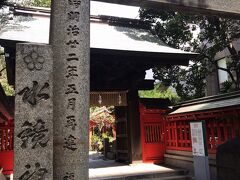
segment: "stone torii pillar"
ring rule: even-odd
[[[89,88],[90,82],[89,78],[90,54],[90,0],[67,0],[61,1],[57,0],[53,0],[51,7],[50,43],[53,53],[53,108],[53,135],[53,179],[60,180],[88,180],[88,149],[89,105]]]

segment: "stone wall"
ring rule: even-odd
[[[164,155],[164,161],[165,165],[167,165],[182,168],[189,170],[190,174],[194,175],[194,171],[193,160],[192,152],[183,151],[167,150],[165,154]],[[209,159],[210,171],[211,180],[217,180],[216,165],[216,156],[214,155],[209,155]]]

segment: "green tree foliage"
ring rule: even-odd
[[[9,20],[9,16],[6,14],[0,13],[0,31],[7,25]]]
[[[21,1],[17,0],[1,0],[0,3],[0,8],[1,8],[5,5],[7,6],[12,4],[21,6],[25,6],[30,7],[28,6],[41,7],[50,7],[51,5],[51,0],[19,0]]]
[[[10,14],[12,13],[4,11],[3,12],[3,8],[8,6],[12,4],[16,4],[20,6],[24,6],[29,7],[29,6],[40,7],[50,7],[51,3],[51,0],[24,0],[20,1],[12,0],[1,0],[0,3],[0,31],[4,28],[9,24],[9,20],[12,19],[12,18]]]
[[[8,24],[9,18],[9,13],[4,12],[3,9],[5,6],[7,2],[7,0],[1,0],[0,3],[0,30],[6,25]]]
[[[2,55],[0,55],[0,82],[2,86],[5,91],[6,95],[11,96],[15,95],[14,94],[14,89],[8,84],[6,72],[5,65],[4,56]],[[9,24],[9,20],[11,19],[10,13],[8,12],[4,12],[6,11],[2,10],[10,4],[16,2],[14,1],[8,0],[10,1],[5,0],[1,0],[0,3],[0,30],[1,30]],[[24,0],[18,5],[25,6],[29,6],[46,7],[50,7],[51,1],[49,0]],[[3,52],[4,51],[0,50],[0,54],[3,54]]]
[[[50,7],[51,5],[51,0],[23,0],[21,4],[25,6],[29,6],[42,7]]]
[[[108,107],[102,106],[104,107],[91,107],[90,110],[90,119],[96,123],[98,125],[100,130],[101,130],[103,126],[107,123],[112,124],[114,124],[115,120],[113,114],[112,116],[114,108],[115,107],[110,106]]]
[[[112,127],[113,130],[113,128],[115,123],[115,119],[113,115],[114,107],[112,106],[107,107],[103,106],[104,107],[91,107],[90,110],[90,120],[94,122],[95,122],[95,126],[93,130],[93,133],[91,139],[91,147],[89,147],[93,150],[103,150],[103,144],[104,138],[108,138],[109,140],[109,142],[112,142],[114,140],[112,132],[106,131],[107,132],[102,132],[102,128],[105,126],[106,127]]]
[[[14,91],[13,87],[12,87],[8,84],[6,72],[6,67],[4,57],[3,55],[0,55],[0,83],[4,90],[6,95],[8,96],[12,96],[14,95]],[[0,53],[2,52],[1,50]]]
[[[164,98],[164,99],[168,98],[172,103],[172,104],[176,104],[180,99],[178,95],[170,90],[171,89],[164,89],[164,86],[159,83],[157,84],[156,84],[153,90],[142,90],[138,92],[141,99],[142,98]]]
[[[154,29],[154,33],[164,42],[170,46],[200,53],[197,59],[193,60],[191,64],[186,68],[179,66],[159,67],[153,68],[154,77],[167,86],[171,86],[175,87],[178,95],[184,100],[201,97],[204,96],[205,82],[206,75],[215,69],[220,69],[226,71],[230,76],[235,89],[239,89],[240,79],[240,54],[231,43],[240,36],[240,21],[238,20],[229,19],[212,16],[193,15],[176,12],[159,11],[140,9],[140,18],[143,20],[147,20],[152,22]],[[217,64],[214,58],[217,52],[223,51],[226,47],[230,53],[232,61],[228,64],[228,68],[225,69],[217,66]],[[193,37],[195,33],[197,37]],[[234,73],[238,74],[234,77]],[[200,30],[198,33],[195,31]]]

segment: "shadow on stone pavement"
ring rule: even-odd
[[[114,161],[116,160],[109,160],[104,158],[103,154],[102,154],[99,152],[94,151],[90,151],[89,154],[89,169],[97,168],[101,168],[110,167],[121,166],[125,164],[120,163]]]

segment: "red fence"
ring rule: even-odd
[[[210,153],[215,153],[216,151],[217,146],[227,141],[228,140],[238,136],[239,138],[240,134],[240,119],[239,117],[235,119],[217,120],[213,120],[208,122],[206,126],[208,142],[208,148]]]
[[[166,132],[166,148],[169,149],[176,150],[180,150],[191,151],[192,149],[191,144],[190,129],[190,125],[188,121],[177,121],[173,122],[166,122],[165,126]]]
[[[0,125],[0,151],[8,151],[13,150],[13,127],[6,126],[2,126]]]
[[[173,117],[169,116],[166,119],[165,125],[165,129],[166,135],[165,134],[166,146],[166,150],[171,150],[192,151],[191,141],[190,126],[190,121],[199,120],[206,120],[206,126],[207,136],[208,152],[211,153],[216,153],[217,146],[223,143],[232,138],[236,137],[240,137],[240,109],[235,109],[236,110],[229,111],[224,115],[222,110],[218,115],[214,110],[214,113],[210,112],[204,112],[198,116],[195,116],[194,113],[186,115],[177,116]]]
[[[162,138],[163,129],[161,124],[157,123],[149,123],[147,124],[148,123],[144,124],[144,134],[145,132],[144,141],[146,143],[161,143],[163,141]]]
[[[13,171],[13,126],[9,126],[4,124],[0,124],[0,167],[4,168],[3,169],[3,173],[8,175],[12,173]]]

